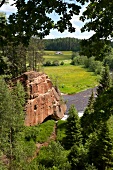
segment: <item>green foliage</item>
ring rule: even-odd
[[[98,96],[94,105],[94,118],[97,123],[97,124],[101,121],[107,121],[113,113],[112,114],[113,108],[113,104],[112,106],[113,99],[112,97],[113,93],[113,87],[108,90],[104,92],[100,95]]]
[[[97,168],[92,164],[93,165],[88,164],[87,166],[86,164],[85,170],[97,170]]]
[[[113,164],[113,144],[110,136],[108,127],[106,123],[101,123],[99,128],[98,131],[96,131],[91,134],[90,134],[89,138],[86,143],[86,147],[88,148],[88,162],[91,164],[95,165],[97,169],[103,169],[103,170],[112,168]]]
[[[98,83],[98,78],[100,77],[93,75],[95,74],[91,72],[87,72],[87,70],[79,66],[65,65],[61,66],[61,65],[57,67],[45,67],[44,70],[47,75],[53,80],[57,78],[58,86],[61,92],[67,94],[67,93],[70,94],[76,93],[89,88],[95,87]]]
[[[64,65],[64,63],[65,62],[61,61],[60,65]]]
[[[22,161],[22,157],[21,156],[19,157],[20,152],[22,155],[24,149],[25,148],[21,147],[21,143],[18,144],[18,136],[20,136],[20,142],[22,139],[20,134],[22,133],[24,126],[23,128],[24,122],[24,116],[23,107],[25,103],[25,93],[23,88],[21,84],[19,83],[17,83],[17,87],[16,85],[13,89],[9,89],[5,82],[1,77],[0,80],[0,87],[1,85],[0,94],[0,123],[1,121],[0,128],[1,134],[0,138],[1,144],[1,152],[5,155],[9,162],[8,167],[9,169],[14,167],[17,166],[19,160],[20,163]],[[18,152],[15,151],[19,150],[18,151]],[[17,148],[19,147],[20,149]]]
[[[108,90],[110,88],[111,84],[111,79],[109,69],[108,65],[107,67],[106,65],[102,73],[98,88],[97,89],[97,94],[98,96],[103,93],[103,92]]]
[[[71,170],[73,170],[77,169],[77,170],[81,169],[82,170],[83,168],[84,170],[87,162],[87,149],[86,151],[84,147],[82,146],[84,145],[79,145],[79,146],[75,143],[72,147],[70,152],[68,156],[68,159],[71,165]]]
[[[85,57],[83,56],[76,56],[75,59],[74,57],[71,63],[71,64],[76,66],[79,65],[84,65],[84,63]]]
[[[82,29],[82,31],[88,31],[93,30],[94,32],[93,38],[94,37],[96,37],[102,39],[107,39],[109,37],[113,37],[112,29],[113,25],[112,16],[113,16],[113,12],[112,7],[113,9],[113,4],[112,0],[106,1],[101,1],[93,0],[92,2],[91,0],[89,4],[88,2],[86,9],[83,13],[81,19],[83,22],[88,19],[88,23],[87,21]],[[86,0],[82,0],[79,2],[83,2],[83,3],[87,2]],[[111,22],[108,22],[109,21]]]
[[[18,133],[16,136],[15,143],[14,154],[15,159],[13,161],[11,168],[14,168],[18,170],[23,169],[23,170],[27,170],[27,167],[28,169],[30,163],[29,160],[32,159],[33,155],[34,156],[36,150],[36,146],[34,141],[33,140],[27,141],[25,140],[26,136],[24,129],[23,130],[23,131]]]
[[[4,12],[0,12],[0,24],[2,24],[6,23],[6,14]]]
[[[113,142],[113,116],[112,114],[107,122],[108,126],[111,139]]]
[[[85,135],[83,135],[87,140],[88,135],[94,131],[94,129],[99,129],[101,121],[102,122],[107,122],[113,113],[112,114],[113,110],[113,104],[112,106],[113,100],[112,96],[113,94],[113,88],[110,88],[110,89],[104,92],[96,98],[96,99],[93,105],[92,110],[87,108],[86,109],[84,114],[82,118],[81,119],[81,125],[83,128],[83,134]]]
[[[38,135],[36,139],[36,141],[42,143],[46,141],[47,141],[47,140],[50,136],[52,133],[54,129],[55,121],[54,120],[50,120],[44,123],[39,125],[38,128]]]
[[[113,5],[112,0],[109,0],[109,2],[102,0],[104,1],[99,1],[95,0],[91,1],[81,0],[79,1],[83,3],[88,2],[87,5],[86,10],[83,12],[81,17],[80,18],[83,22],[86,21],[87,21],[84,25],[81,30],[82,32],[87,31],[94,31],[94,34],[87,40],[83,40],[82,43],[82,54],[88,56],[88,57],[95,56],[97,60],[98,60],[102,61],[108,53],[109,53],[110,49],[109,47],[110,43],[107,39],[111,38],[112,40],[113,34],[112,32],[113,24],[112,18],[113,14],[113,10],[112,12]],[[108,22],[109,21],[111,22]]]
[[[109,41],[101,40],[100,41],[99,36],[97,39],[93,37],[89,38],[91,39],[86,40],[82,40],[81,42],[81,46],[80,55],[84,55],[88,57],[89,58],[94,56],[96,60],[103,61],[104,58],[108,55],[109,55],[109,54],[111,50],[110,43]]]
[[[95,61],[95,58],[93,57],[88,58],[85,56],[79,56],[75,57],[72,61],[71,64],[76,66],[79,65],[83,65],[84,67],[90,69],[88,70],[96,73],[94,74],[101,74],[103,67],[103,63],[99,61]]]
[[[1,69],[2,67],[2,72],[0,74],[12,75],[10,76],[15,77],[22,73],[26,71],[26,49],[22,44],[16,45],[13,44],[13,42],[9,42],[6,44],[2,44],[0,47],[1,51],[0,56],[1,59],[0,64],[2,66]]]
[[[62,38],[50,39],[44,39],[45,48],[46,50],[61,51],[75,51],[73,52],[77,51],[76,52],[80,50],[80,42],[81,40],[75,38],[67,37],[66,38]]]
[[[76,53],[73,51],[72,50],[71,60],[72,60],[76,57]]]
[[[5,59],[0,51],[0,75],[6,74],[8,72],[6,70],[8,69],[7,66],[8,68],[7,64],[8,66],[7,62],[7,58],[5,62]]]
[[[66,133],[65,135],[66,129],[66,125],[67,121],[65,120],[66,121],[62,120],[59,120],[57,124],[57,141],[59,141],[63,147],[65,145],[65,141]]]
[[[111,71],[112,69],[113,71],[113,48],[112,51],[109,55],[106,56],[103,62],[104,62],[104,65],[108,65]]]
[[[53,61],[52,65],[55,66],[59,66],[59,62],[60,61],[56,60],[54,61]]]
[[[42,65],[47,66],[51,66],[52,65],[51,61],[47,61]]]
[[[48,2],[42,0],[42,1],[37,2],[29,0],[25,2],[26,1],[21,1],[17,0],[15,1],[15,5],[17,8],[17,12],[10,15],[8,19],[7,27],[5,29],[9,39],[14,39],[15,43],[21,42],[24,44],[28,44],[30,37],[35,36],[42,38],[49,34],[51,29],[56,29],[61,32],[63,32],[66,30],[68,30],[70,32],[74,32],[75,30],[76,29],[72,26],[71,19],[74,14],[77,15],[80,13],[80,9],[81,9],[80,5],[76,5],[75,3],[71,2],[63,2],[62,0],[56,1],[58,0],[53,1],[49,1],[49,3],[46,3]],[[58,15],[62,16],[59,18],[59,16],[57,22],[54,21],[52,15],[48,15],[50,14],[54,13],[52,12],[56,13],[57,17]],[[3,40],[4,40],[2,36],[1,37],[3,42]],[[16,35],[15,37],[12,35]],[[1,31],[0,34],[1,35]]]
[[[89,67],[88,67],[90,71],[92,71],[96,73],[97,74],[101,74],[103,67],[103,63],[99,61],[95,61],[93,57],[89,58]]]
[[[91,123],[92,117],[93,112],[94,114],[94,101],[95,103],[94,94],[92,90],[92,93],[89,99],[88,104],[86,108],[82,117],[81,118],[81,122],[82,132],[83,138],[83,142],[85,142],[89,135],[93,130],[92,129]]]
[[[27,62],[30,70],[40,71],[40,67],[41,67],[44,61],[43,54],[44,54],[43,50],[44,52],[44,46],[43,41],[37,38],[31,38],[29,44],[29,45],[27,49]]]
[[[39,127],[37,126],[32,126],[28,127],[25,127],[24,129],[25,137],[25,141],[29,141],[27,142],[31,141],[34,141],[36,143],[37,136],[39,135]]]
[[[66,135],[65,139],[66,147],[65,145],[66,149],[70,149],[75,143],[78,147],[80,145],[82,141],[82,137],[81,133],[82,129],[81,128],[80,121],[77,111],[74,106],[75,105],[72,105],[69,110],[68,113],[69,117],[67,118],[66,129]]]
[[[63,147],[59,144],[61,143],[52,142],[48,147],[42,148],[37,159],[38,164],[40,164],[44,165],[47,169],[52,168],[54,170],[54,169],[69,170],[70,168],[69,162],[68,162],[67,158],[67,154]]]

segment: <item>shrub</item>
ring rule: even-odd
[[[60,64],[60,65],[64,65],[64,64],[63,60]]]
[[[52,66],[59,66],[59,62],[60,61],[57,60],[53,61]]]
[[[108,65],[111,71],[112,69],[113,71],[113,55],[109,55],[111,56],[107,56],[104,60],[104,65]]]
[[[43,123],[38,126],[39,128],[38,127],[39,132],[37,136],[37,137],[36,141],[41,143],[47,141],[48,137],[50,137],[51,133],[52,134],[55,123],[55,121],[53,120],[48,120],[48,121]]]
[[[78,56],[74,58],[71,63],[73,65],[77,65],[75,66],[80,65],[84,65],[86,60],[87,60],[87,57],[85,56]]]
[[[46,63],[44,63],[44,66],[51,66],[51,64],[52,66],[51,61],[46,61]]]
[[[89,67],[88,67],[90,71],[92,71],[96,73],[97,74],[101,74],[103,67],[102,62],[100,61],[95,61],[95,59],[96,58],[92,57],[90,58],[89,59]]]
[[[68,121],[60,120],[59,120],[57,124],[57,141],[58,141],[62,144],[64,144],[64,140],[66,135],[65,133],[66,127],[66,122]]]

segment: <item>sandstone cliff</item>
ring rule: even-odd
[[[26,72],[22,75],[14,80],[15,81],[19,80],[20,81],[21,81],[25,88],[28,94],[28,98],[25,109],[26,110],[25,125],[28,126],[32,126],[43,122],[47,117],[51,115],[53,119],[57,120],[62,118],[63,117],[66,110],[66,106],[62,99],[60,92],[56,89],[54,87],[51,81],[46,74],[38,72],[32,71],[28,72]]]

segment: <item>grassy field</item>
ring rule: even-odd
[[[71,61],[71,59],[72,51],[62,51],[62,54],[56,54],[56,51],[45,51],[44,54],[44,56],[43,56],[46,62],[47,61],[54,61],[55,60],[62,61],[66,62],[67,60],[70,61]]]
[[[99,77],[95,75],[91,72],[89,72],[85,69],[79,66],[68,65],[64,65],[62,66],[58,66],[44,67],[44,71],[51,79],[55,86],[56,85],[57,85],[62,93],[71,94],[73,94],[84,90],[89,88],[96,87],[94,86],[98,85],[98,81]]]

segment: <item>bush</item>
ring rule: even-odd
[[[40,165],[44,165],[46,169],[50,169],[51,167],[51,170],[68,170],[70,169],[70,165],[67,158],[67,153],[64,149],[59,142],[51,142],[48,147],[44,147],[41,149],[39,154],[36,159],[37,159],[37,163]]]
[[[47,62],[42,65],[47,66],[51,66],[51,64],[52,66],[51,61],[45,61]]]
[[[113,71],[113,55],[109,55],[111,56],[107,56],[104,60],[104,65],[108,65],[111,71],[112,69]]]
[[[75,66],[80,65],[84,65],[86,60],[87,60],[87,57],[85,56],[78,56],[74,58],[71,63],[73,65],[77,65]]]
[[[63,146],[65,138],[66,134],[65,135],[66,125],[67,121],[61,120],[59,120],[57,124],[57,141],[59,141]]]
[[[55,122],[54,120],[48,120],[48,121],[43,123],[38,126],[39,128],[38,127],[39,132],[37,136],[37,137],[36,141],[42,143],[46,141],[47,141],[48,137],[50,137],[50,136],[52,133],[54,128]]]
[[[63,60],[60,64],[60,65],[64,65],[64,64]]]
[[[89,59],[89,70],[96,73],[97,74],[101,74],[101,73],[103,69],[103,65],[101,61],[95,61],[95,59],[96,58],[92,57],[90,58]]]
[[[60,61],[57,60],[53,61],[52,66],[59,66],[59,62]]]
[[[87,56],[77,56],[79,57],[75,57],[72,61],[71,64],[73,65],[77,65],[75,66],[80,65],[84,65],[84,67],[89,69],[91,71],[96,73],[97,74],[101,74],[101,73],[103,69],[103,63],[100,61],[95,61],[95,57],[87,58]]]
[[[95,73],[97,74],[101,74],[103,69],[103,67],[102,62],[98,61],[95,61]]]

